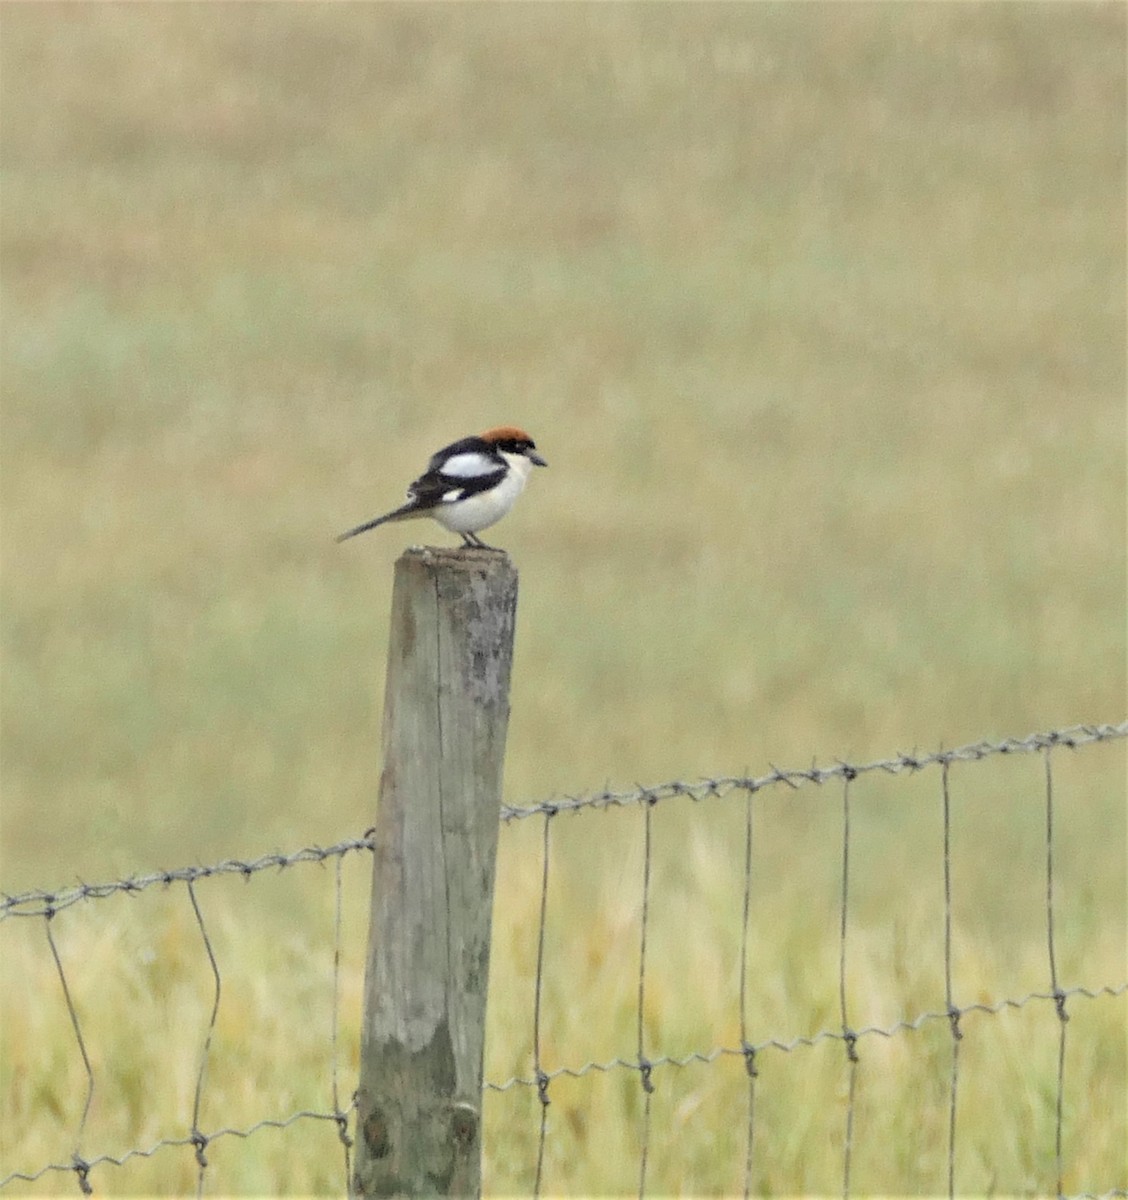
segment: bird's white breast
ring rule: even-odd
[[[460,533],[475,533],[491,526],[507,514],[522,491],[533,464],[524,456],[503,454],[510,468],[500,483],[492,489],[449,504],[444,503],[432,512],[433,518],[450,531]],[[445,464],[443,473],[449,473],[449,464]]]

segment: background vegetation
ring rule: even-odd
[[[0,16],[2,224],[3,889],[9,892],[337,839],[365,829],[373,813],[390,570],[406,539],[448,541],[442,531],[403,526],[337,547],[333,533],[390,506],[436,445],[502,420],[529,427],[550,463],[497,536],[521,567],[521,598],[506,790],[514,803],[618,784],[886,754],[1123,715],[1125,692],[1125,8],[1115,4],[840,5],[5,5]],[[84,1150],[120,1150],[186,1131],[212,983],[184,895],[92,904],[53,923],[99,1078]],[[201,1122],[207,1128],[326,1106],[333,878],[306,867],[286,876],[200,885],[226,988]],[[548,1067],[633,1054],[642,818],[619,811],[555,823],[543,1020]],[[656,809],[647,1038],[652,1055],[735,1045],[744,809],[715,801]],[[954,772],[955,994],[964,1003],[1046,989],[1041,763],[1031,758]],[[857,1025],[943,1008],[938,777],[857,785],[850,986]],[[755,1037],[805,1035],[836,1024],[839,792],[764,794],[757,808],[751,995]],[[1057,1023],[1051,1005],[966,1020],[957,1161],[962,1192],[1052,1189]],[[84,1093],[82,1068],[39,922],[4,924],[1,1172],[68,1159]],[[1059,971],[1066,985],[1125,981],[1123,750],[1059,755]],[[949,1034],[944,1025],[863,1049],[853,1171],[858,1191],[943,1191]],[[764,1193],[838,1190],[846,1076],[840,1043],[763,1059],[754,1183]],[[649,1182],[653,1192],[732,1193],[743,1181],[745,1078],[740,1060],[656,1073]],[[1124,999],[1074,1003],[1067,1056],[1066,1191],[1124,1187]],[[637,1075],[623,1071],[554,1085],[545,1179],[549,1192],[615,1193],[637,1186],[640,1093]],[[541,831],[526,821],[502,831],[488,1077],[529,1074]],[[333,1131],[301,1127],[213,1147],[211,1187],[253,1193],[339,1191],[342,1167]],[[488,1182],[495,1193],[528,1191],[535,1159],[536,1096],[523,1088],[486,1098]],[[346,870],[343,1088],[353,1079],[368,877],[361,859]],[[96,1176],[99,1192],[174,1192],[195,1186],[192,1153],[170,1151]]]

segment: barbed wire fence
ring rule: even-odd
[[[542,822],[539,906],[532,1022],[532,1060],[528,1074],[485,1082],[486,1092],[503,1093],[522,1088],[535,1093],[540,1106],[531,1192],[541,1195],[554,1085],[561,1079],[618,1072],[637,1074],[642,1098],[637,1194],[646,1195],[651,1144],[651,1100],[659,1071],[741,1059],[747,1076],[743,1194],[752,1195],[757,1153],[757,1083],[762,1055],[830,1043],[841,1043],[848,1079],[842,1145],[842,1194],[851,1195],[859,1045],[873,1038],[891,1039],[931,1024],[948,1025],[952,1045],[948,1089],[947,1181],[949,1196],[957,1195],[956,1150],[964,1018],[973,1013],[992,1015],[1037,1004],[1053,1007],[1058,1027],[1054,1136],[1054,1194],[1063,1197],[1067,1027],[1072,1003],[1126,995],[1128,980],[1066,985],[1059,975],[1055,935],[1055,860],[1054,753],[1128,737],[1128,723],[1075,726],[1003,741],[986,741],[926,754],[903,754],[865,763],[836,762],[804,769],[773,769],[761,776],[724,776],[693,782],[674,781],[620,792],[606,790],[523,806],[503,806],[502,824],[533,820]],[[322,1122],[336,1127],[346,1190],[349,1186],[355,1100],[342,1076],[339,1024],[343,862],[374,849],[369,834],[327,846],[151,873],[98,884],[79,883],[58,889],[29,891],[0,898],[0,919],[41,921],[82,1064],[87,1090],[69,1158],[45,1164],[21,1164],[0,1177],[0,1188],[70,1173],[84,1194],[93,1192],[92,1171],[162,1154],[190,1150],[195,1158],[197,1194],[202,1194],[209,1175],[208,1149],[225,1138],[250,1139],[265,1130]],[[54,923],[70,909],[121,894],[133,896],[176,888],[184,891],[207,956],[212,980],[212,1000],[204,1026],[190,1128],[146,1145],[88,1154],[85,1149],[86,1127],[97,1084],[67,968],[54,933]],[[334,867],[335,907],[328,1107],[308,1107],[241,1127],[200,1128],[200,1112],[222,994],[223,976],[196,887],[222,876],[256,877],[308,864]],[[744,830],[739,989],[740,1043],[710,1046],[680,1056],[655,1053],[648,1044],[645,1021],[652,850],[651,814],[657,805],[678,797],[743,799]],[[554,828],[563,816],[627,807],[639,808],[644,818],[636,992],[636,1054],[632,1057],[559,1065],[546,1063],[543,1033],[546,926]],[[944,963],[945,1008],[909,1014],[891,1024],[855,1026],[851,1023],[848,985],[851,827],[851,796],[856,780],[868,774],[903,776],[929,770],[938,771],[943,813]],[[953,989],[950,773],[953,764],[1032,754],[1041,755],[1044,764],[1045,928],[1048,988],[984,1002],[958,1003]],[[838,922],[838,1024],[812,1034],[751,1039],[747,989],[756,798],[764,790],[830,786],[841,785],[841,869]],[[1105,1190],[1077,1196],[1126,1196],[1125,1180]]]

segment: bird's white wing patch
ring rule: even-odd
[[[442,475],[451,477],[470,478],[478,477],[496,472],[499,468],[498,462],[486,455],[476,451],[471,451],[464,453],[456,454],[442,464],[440,470]]]
[[[456,488],[443,493],[441,498],[441,502],[446,503],[452,503],[461,499],[465,492],[460,488]]]

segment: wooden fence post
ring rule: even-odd
[[[352,1190],[359,1196],[480,1196],[483,1059],[491,918],[518,576],[508,556],[494,551],[412,549],[396,562],[388,656],[383,734],[383,765],[374,837],[374,867],[357,1101],[357,1146]]]

